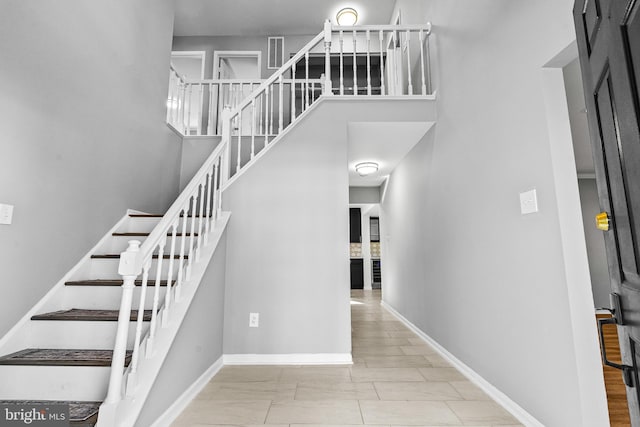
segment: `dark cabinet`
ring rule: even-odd
[[[361,259],[351,259],[351,289],[364,289],[364,261]]]
[[[360,208],[349,208],[349,221],[350,239],[350,243],[361,243],[361,212]]]

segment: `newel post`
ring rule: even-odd
[[[140,274],[140,268],[137,261],[140,250],[140,241],[136,240],[131,240],[126,251],[121,253],[118,273],[123,277],[122,296],[118,319],[116,339],[113,352],[109,385],[107,396],[105,400],[105,404],[117,404],[122,398],[122,387],[129,325],[131,313],[132,300],[136,277]]]
[[[324,87],[323,94],[326,95],[331,95],[332,91],[331,70],[330,57],[332,41],[332,25],[330,21],[326,20],[324,24],[324,37],[325,59]]]

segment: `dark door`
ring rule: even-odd
[[[617,325],[623,363],[613,364],[620,369],[625,382],[632,426],[640,426],[638,366],[640,362],[640,189],[640,99],[638,89],[640,82],[640,0],[576,0],[574,16],[582,70],[600,204],[603,212],[599,228],[603,229],[608,260],[614,321]],[[602,328],[604,322],[598,324]]]
[[[361,212],[360,208],[350,208],[349,213],[350,243],[361,243]]]
[[[364,289],[364,264],[363,259],[351,259],[351,289]]]

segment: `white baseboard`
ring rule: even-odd
[[[224,354],[223,359],[225,365],[338,365],[353,364],[351,353],[308,354],[304,354]]]
[[[220,357],[217,361],[206,370],[183,394],[179,396],[176,400],[152,425],[152,427],[167,427],[185,410],[188,405],[206,385],[219,371],[223,366],[223,357]]]
[[[422,331],[403,316],[392,307],[383,301],[381,305],[428,344],[433,347],[437,352],[471,381],[480,388],[494,400],[509,412],[523,424],[528,427],[543,427],[545,426],[510,398],[449,352],[437,342]]]

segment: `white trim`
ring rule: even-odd
[[[255,57],[257,60],[257,76],[254,77],[257,79],[261,79],[261,74],[262,70],[261,61],[262,51],[218,51],[214,51],[213,68],[213,79],[219,79],[218,73],[219,71],[219,65],[220,57]]]
[[[458,359],[438,343],[413,324],[388,304],[382,301],[381,305],[401,322],[437,351],[438,353],[472,382],[480,388],[495,401],[527,427],[544,427],[544,425],[515,402],[468,366]]]
[[[563,68],[579,56],[575,40],[561,51],[544,66],[540,69],[541,75],[540,89],[544,102],[552,172],[553,194],[556,204],[556,212],[551,213],[558,218],[558,235],[561,246],[567,304],[566,309],[568,320],[570,345],[573,349],[574,366],[578,389],[576,398],[579,403],[579,415],[582,419],[576,419],[576,424],[585,427],[597,427],[609,425],[608,407],[600,351],[598,333],[594,316],[594,304],[585,238],[578,183]]]
[[[218,360],[211,365],[194,383],[177,398],[175,402],[168,407],[165,412],[158,417],[151,427],[169,427],[187,407],[191,402],[209,382],[220,370],[223,366],[223,357],[221,356]]]
[[[206,51],[171,51],[171,57],[194,58],[201,59],[201,74],[200,79],[205,79],[205,71],[206,69],[205,65],[206,59]],[[174,68],[175,70],[175,65]]]
[[[224,354],[223,359],[225,365],[345,365],[353,363],[352,357],[350,353],[333,353],[311,354],[303,353],[305,354]]]

